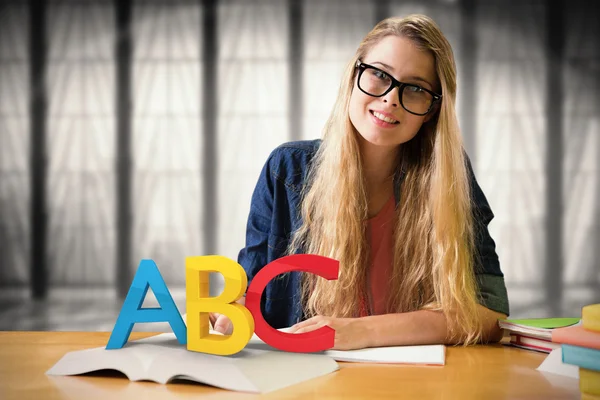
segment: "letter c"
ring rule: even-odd
[[[337,279],[339,271],[339,261],[327,257],[307,254],[298,254],[283,257],[273,261],[265,266],[255,275],[247,292],[245,306],[251,313],[254,318],[255,334],[266,343],[280,350],[292,352],[317,352],[332,348],[334,344],[335,332],[332,328],[325,326],[311,332],[300,334],[285,333],[273,328],[265,321],[260,308],[261,296],[266,286],[274,277],[285,272],[298,271],[313,273],[329,280]]]

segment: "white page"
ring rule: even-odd
[[[229,390],[251,392],[259,392],[257,386],[252,383],[235,364],[235,360],[233,360],[228,357],[196,352],[187,350],[184,345],[179,348],[164,353],[159,357],[154,360],[151,370],[153,378],[158,382],[163,384],[175,378],[186,379]]]
[[[70,352],[66,354],[53,366],[46,373],[50,375],[72,375],[81,374],[106,369],[112,369],[123,373],[132,381],[143,379],[147,372],[144,365],[149,365],[150,359],[150,355],[138,354],[138,349],[130,347],[125,347],[117,352],[100,348],[94,348]]]
[[[389,347],[369,348],[357,350],[342,351],[338,350],[328,350],[324,353],[337,361],[356,362],[381,363],[417,364],[428,365],[445,365],[445,346],[441,345],[422,345],[420,346],[399,346]]]
[[[529,327],[529,326],[511,323],[504,320],[500,320],[499,323],[500,328],[508,330],[510,332],[543,339],[550,340],[552,339],[552,333],[556,328],[545,328]],[[578,323],[569,326],[574,326],[581,325],[582,321],[580,320]]]
[[[383,347],[344,351],[340,350],[328,350],[318,354],[324,354],[337,361],[352,362],[383,363],[415,364],[430,365],[445,365],[445,345],[420,345],[418,346],[401,346]],[[252,344],[262,344],[269,347],[255,333],[249,342]],[[290,328],[278,329],[282,332],[288,332]]]
[[[178,377],[191,380],[230,390],[265,393],[308,380],[336,371],[339,367],[335,360],[320,353],[297,353],[280,351],[261,341],[248,343],[243,350],[233,355],[221,356],[188,351],[183,346],[179,345],[173,333],[166,333],[137,341],[141,344],[151,343],[156,344],[166,342],[172,346],[178,346],[181,353],[176,357],[170,357],[166,359],[156,359],[155,363],[161,367],[154,368],[154,372],[160,371],[161,376],[171,376],[182,370],[188,371]],[[217,331],[209,331],[212,333],[220,335]],[[163,383],[164,378],[158,382]]]
[[[537,369],[538,371],[550,373],[569,377],[579,379],[579,367],[574,365],[566,364],[562,362],[562,348],[558,348],[553,350],[544,360]]]
[[[317,377],[322,376],[339,369],[337,362],[321,353],[295,353],[276,350],[263,350],[259,348],[255,348],[253,344],[249,344],[242,352],[249,350],[261,351],[256,356],[250,357],[246,357],[240,360],[238,366],[251,381],[256,385],[260,392],[268,392],[279,389],[294,382],[303,382]]]
[[[264,393],[275,390],[336,371],[340,368],[334,360],[321,354],[303,354],[283,352],[266,347],[248,345],[240,352],[230,356],[221,356],[189,351],[185,346],[178,343],[173,332],[159,335],[127,343],[122,349],[107,350],[103,347],[70,352],[64,355],[46,374],[53,375],[75,375],[105,369],[111,369],[123,372],[132,380],[149,380],[164,384],[175,378],[186,379],[230,390],[258,393]]]

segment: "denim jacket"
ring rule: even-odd
[[[246,232],[246,246],[239,252],[238,262],[244,269],[248,277],[248,286],[259,270],[267,264],[283,256],[291,239],[291,234],[301,226],[300,206],[301,194],[311,161],[319,147],[321,140],[287,142],[273,150],[262,169],[252,196]],[[503,276],[495,249],[495,243],[489,234],[487,226],[494,216],[468,162],[474,206],[476,247],[480,261],[476,267],[476,274],[480,303],[488,308],[509,315],[508,299]],[[261,307],[264,318],[274,328],[288,327],[304,319],[300,298],[300,272],[292,272],[270,282],[263,293]],[[398,173],[394,183],[394,192],[397,206],[399,198],[402,175]]]

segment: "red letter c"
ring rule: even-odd
[[[296,254],[283,257],[273,261],[265,266],[255,275],[247,292],[245,306],[252,314],[254,318],[256,335],[266,343],[280,350],[292,352],[317,352],[332,348],[334,344],[335,332],[332,328],[325,326],[311,332],[300,334],[292,334],[281,332],[271,327],[264,319],[260,307],[260,302],[263,291],[269,282],[276,276],[285,272],[300,271],[313,273],[330,280],[338,278],[339,268],[339,261],[323,256],[304,254]]]

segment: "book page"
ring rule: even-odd
[[[385,363],[413,364],[432,365],[445,365],[445,345],[420,345],[418,346],[401,346],[383,347],[344,351],[340,350],[328,350],[321,353],[337,361],[352,362]],[[250,340],[250,344],[271,347],[266,344],[255,334]],[[278,329],[282,332],[288,332],[290,328]]]
[[[335,361],[321,354],[308,354],[284,352],[275,349],[267,345],[248,344],[243,350],[233,355],[223,356],[188,351],[182,346],[178,349],[173,349],[179,353],[166,353],[155,359],[151,368],[152,376],[160,382],[165,382],[175,377],[208,384],[225,389],[232,390],[259,393],[265,393],[336,371],[340,368]],[[174,334],[168,333],[142,340],[146,343],[150,341],[156,344],[162,341],[174,341]]]
[[[282,388],[282,383],[295,381],[300,382],[331,373],[339,369],[337,362],[322,352],[314,353],[300,353],[281,351],[270,346],[255,336],[242,352],[251,352],[252,356],[240,359],[239,367],[254,383],[261,392],[268,392]]]
[[[140,350],[133,347],[125,347],[119,350],[106,350],[104,347],[96,348],[70,352],[66,354],[51,368],[46,373],[49,375],[76,375],[101,370],[110,369],[118,371],[124,374],[131,380],[138,380],[143,379],[146,374],[146,369],[150,362],[152,356],[150,355],[140,357],[136,354]]]
[[[224,356],[188,351],[186,345],[179,344],[173,332],[155,336],[127,343],[122,349],[107,350],[103,347],[71,352],[62,357],[46,374],[53,375],[74,375],[106,369],[112,369],[122,372],[131,380],[149,380],[164,384],[176,378],[193,381],[230,390],[257,393],[263,393],[275,390],[333,372],[340,368],[333,359],[322,354],[305,354],[282,352],[266,346],[248,346],[238,353],[228,356]]]
[[[445,365],[445,345],[421,345],[419,346],[400,346],[372,348],[345,351],[337,350],[329,350],[325,351],[325,355],[329,356],[338,361],[353,362],[382,363],[414,364],[431,365]]]
[[[544,360],[537,369],[537,370],[542,372],[565,376],[577,379],[579,378],[579,369],[577,366],[563,363],[562,358],[562,349],[558,348],[553,350]]]
[[[175,340],[176,346],[164,346],[165,350],[154,359],[150,368],[152,380],[161,383],[166,383],[174,379],[185,379],[229,390],[251,392],[259,392],[258,388],[249,380],[235,364],[236,359],[231,356],[222,356],[190,351],[183,345],[178,344],[173,334],[168,333],[154,337],[153,346],[161,346],[161,341],[168,342]]]

